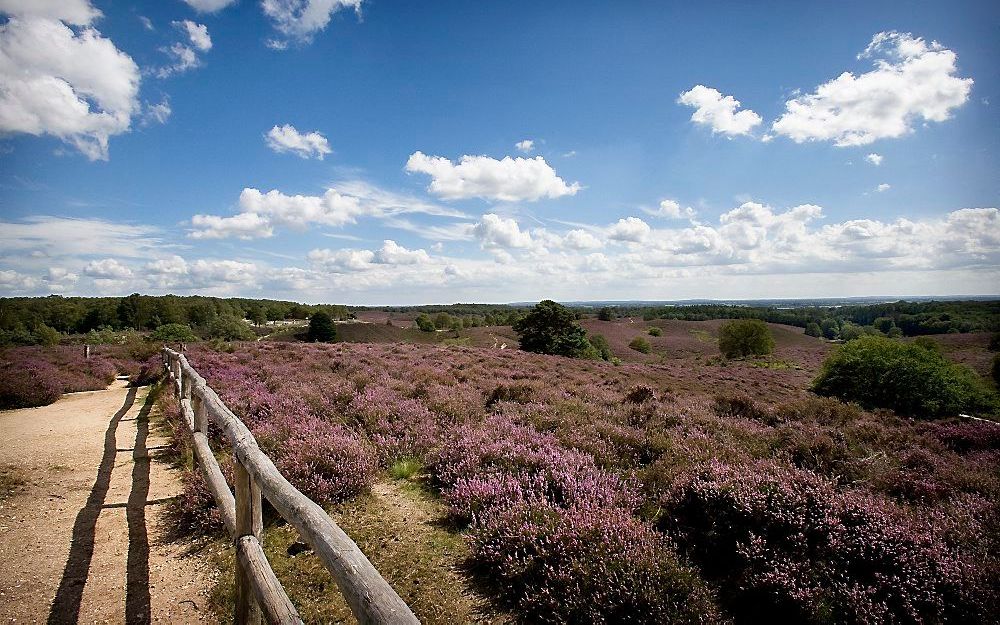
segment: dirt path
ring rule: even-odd
[[[170,524],[163,504],[181,491],[178,476],[160,456],[167,440],[150,429],[148,388],[127,389],[119,382],[107,390],[70,394],[48,407],[0,412],[0,464],[11,465],[26,478],[26,485],[0,504],[0,622],[19,623],[189,623],[212,619],[207,610],[210,568],[183,545],[168,540]]]

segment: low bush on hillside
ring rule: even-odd
[[[638,336],[632,340],[629,344],[630,348],[641,353],[647,354],[651,353],[652,349],[650,344],[645,338]]]
[[[951,362],[941,354],[934,342],[933,347],[874,336],[865,336],[843,345],[827,359],[813,385],[813,390],[822,395],[835,396],[845,401],[856,402],[867,408],[888,408],[906,416],[924,418],[952,416],[962,412],[984,413],[997,410],[997,400],[986,389],[976,374],[967,368]]]
[[[657,337],[662,336],[662,329],[654,326],[655,327],[651,327],[648,329],[648,333],[650,336]]]

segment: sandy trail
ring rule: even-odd
[[[0,463],[16,466],[27,477],[27,486],[0,504],[0,622],[37,623],[189,623],[212,619],[207,610],[207,591],[211,587],[210,568],[185,545],[169,540],[170,523],[163,503],[182,491],[177,472],[159,457],[168,440],[152,431],[147,418],[153,402],[147,402],[148,388],[128,389],[120,381],[107,390],[66,395],[52,405],[38,408],[0,412]]]

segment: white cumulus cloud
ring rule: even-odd
[[[739,110],[740,102],[730,95],[724,95],[716,89],[697,84],[691,89],[680,94],[677,103],[696,108],[690,119],[695,123],[709,126],[713,133],[719,133],[730,137],[749,134],[762,120],[758,114],[749,109]]]
[[[212,47],[212,41],[208,31],[207,26],[196,23],[190,20],[185,20],[172,23],[186,32],[192,45],[200,51],[205,52],[209,51]]]
[[[516,149],[524,153],[531,153],[534,149],[534,141],[530,139],[526,139],[516,143],[515,146]]]
[[[613,240],[636,243],[641,242],[650,234],[651,230],[650,226],[640,218],[634,217],[627,217],[620,220],[608,229],[608,237]]]
[[[696,216],[696,211],[691,207],[682,207],[677,201],[670,199],[664,199],[659,204],[657,208],[653,210],[646,210],[645,212],[653,216],[669,219],[679,219],[683,218],[692,219]]]
[[[567,248],[575,250],[586,250],[595,249],[603,247],[603,243],[595,236],[586,230],[579,229],[575,229],[566,233],[562,240],[562,245]]]
[[[865,156],[865,160],[872,164],[876,166],[880,166],[883,160],[883,156],[879,154],[875,153],[870,153]]]
[[[410,156],[405,167],[408,172],[428,174],[431,178],[428,192],[446,199],[463,199],[475,197],[509,202],[520,201],[534,201],[544,197],[553,198],[576,194],[581,187],[578,183],[567,184],[541,156],[529,158],[507,156],[500,160],[485,156],[463,156],[457,165],[447,158],[436,156],[428,156],[419,151]]]
[[[21,18],[37,18],[61,21],[71,25],[84,26],[88,25],[101,16],[101,12],[92,6],[89,0],[0,0],[0,13]]]
[[[315,158],[321,160],[332,151],[325,136],[316,131],[301,133],[291,124],[287,124],[280,126],[276,125],[265,134],[265,140],[268,147],[274,151],[280,153],[290,152],[302,158]]]
[[[334,13],[342,9],[349,8],[359,13],[363,0],[262,0],[261,6],[265,14],[272,22],[275,29],[287,38],[305,43],[310,42],[317,33],[325,29]],[[287,42],[277,40],[272,42],[271,47],[277,49],[285,49]]]
[[[195,229],[188,235],[195,239],[219,239],[232,237],[243,239],[265,238],[273,235],[273,227],[268,219],[257,213],[242,213],[226,217],[200,214],[192,216],[192,225]]]
[[[137,98],[140,82],[140,71],[130,56],[121,51],[90,24],[100,13],[87,2],[78,1],[56,2],[52,0],[2,0],[0,10],[10,17],[0,28],[0,132],[54,136],[72,145],[92,160],[107,160],[109,137],[129,131],[132,116],[141,109]]]
[[[102,260],[97,260],[89,262],[84,268],[84,273],[89,276],[96,278],[114,279],[127,279],[132,277],[133,273],[129,268],[114,258],[107,258]]]
[[[881,183],[876,187],[876,191],[881,193],[890,189],[891,185],[887,183]]]
[[[838,77],[817,87],[814,92],[786,101],[786,112],[772,125],[772,131],[790,138],[797,143],[808,141],[832,141],[838,146],[868,145],[879,139],[896,138],[911,133],[916,121],[941,122],[950,118],[953,110],[967,102],[973,81],[957,75],[957,54],[936,42],[929,43],[909,33],[882,32],[877,34],[859,58],[874,58],[875,69],[858,76],[846,71]]]
[[[505,218],[492,213],[483,215],[473,229],[473,235],[480,241],[484,248],[528,248],[532,243],[531,235],[527,232],[521,231],[515,219]]]
[[[399,245],[394,240],[385,240],[381,249],[375,252],[374,258],[376,262],[391,265],[407,265],[424,264],[432,261],[429,255],[424,249],[419,249],[411,250]]]

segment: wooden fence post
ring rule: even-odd
[[[84,347],[84,355],[85,359],[89,359],[91,354],[91,346],[87,343]]]
[[[196,393],[193,393],[192,398],[192,407],[194,415],[194,430],[208,435],[208,420],[204,402],[200,394]]]
[[[234,470],[236,513],[236,540],[243,536],[253,536],[259,539],[262,530],[261,491],[239,459],[235,457]],[[237,558],[235,575],[236,581],[236,591],[235,624],[240,625],[246,624],[255,625],[261,624],[261,614],[253,594],[249,575]]]

